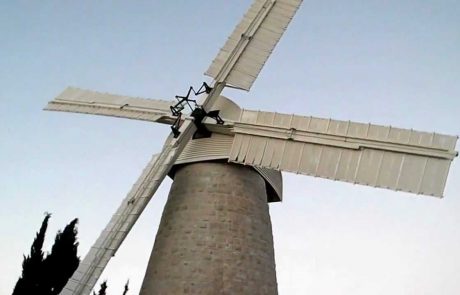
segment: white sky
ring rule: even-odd
[[[110,1],[1,1],[0,8],[0,194],[3,204],[0,208],[0,294],[10,294],[21,270],[22,254],[27,252],[46,211],[53,212],[46,243],[48,250],[56,231],[75,217],[79,218],[80,255],[84,255],[152,154],[158,152],[169,130],[167,126],[119,119],[40,111],[44,105],[69,85],[107,92],[151,98],[169,99],[204,81],[202,74],[251,2],[247,0],[227,1],[217,0],[183,1],[114,2]],[[229,90],[224,93],[246,108],[376,123],[450,134],[460,134],[460,2],[452,0],[378,0],[356,1],[305,1],[250,93]],[[279,294],[401,294],[460,294],[460,164],[454,161],[443,200],[416,196],[308,177],[284,174],[284,202],[270,205],[274,233]],[[138,293],[170,183],[164,183],[103,275],[108,280],[110,294],[119,294],[126,279],[130,278],[133,295]]]

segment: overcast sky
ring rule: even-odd
[[[207,79],[202,74],[252,1],[194,0],[124,2],[98,1],[0,1],[0,195],[2,202],[0,209],[0,294],[10,294],[21,270],[22,254],[27,253],[46,211],[52,212],[45,248],[49,249],[56,232],[75,217],[79,218],[80,256],[85,254],[153,153],[158,153],[169,131],[167,126],[121,119],[41,111],[46,103],[69,85],[113,93],[151,98],[170,99]],[[456,135],[460,133],[460,2],[452,0],[358,0],[305,1],[250,92],[228,91],[223,92],[245,108],[375,123]],[[273,226],[279,294],[408,295],[412,294],[453,295],[460,293],[460,162],[454,162],[443,199],[417,196],[309,177],[284,174],[284,202],[270,205]],[[101,278],[108,280],[109,294],[120,294],[125,280],[130,278],[132,295],[139,290],[171,180],[166,180]]]

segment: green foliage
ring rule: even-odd
[[[98,295],[106,295],[107,283],[105,280],[103,283],[101,283],[99,291],[97,294]],[[96,294],[93,290],[93,295],[97,295]]]
[[[80,259],[77,255],[78,245],[77,236],[78,232],[77,229],[78,219],[74,219],[65,227],[63,231],[58,231],[50,253],[45,256],[42,249],[48,224],[51,214],[46,213],[40,229],[37,233],[31,247],[30,254],[24,257],[22,274],[14,288],[13,295],[55,295],[59,294],[80,263]],[[101,285],[97,294],[93,290],[93,295],[106,295],[107,283],[105,280]],[[124,286],[123,295],[127,295],[129,282],[129,279]]]
[[[13,295],[40,294],[41,290],[41,282],[43,274],[43,260],[44,254],[42,249],[47,228],[49,219],[52,214],[46,213],[41,225],[39,232],[37,232],[36,236],[32,244],[30,254],[31,255],[25,256],[22,264],[22,274],[15,286],[13,291]]]
[[[106,291],[108,287],[107,285],[107,281],[105,281],[100,285],[99,290],[97,294],[95,293],[97,292],[93,291],[93,295],[106,295]],[[128,290],[129,290],[128,286],[129,284],[129,280],[128,280],[125,285],[124,288],[123,295],[127,295]]]
[[[78,267],[80,260],[77,254],[78,245],[77,238],[77,231],[76,226],[78,222],[78,219],[74,219],[66,226],[62,232],[60,230],[56,235],[54,244],[50,253],[44,261],[44,267],[46,274],[44,282],[47,286],[47,290],[51,290],[49,294],[56,295],[61,291],[73,273]]]
[[[22,274],[14,288],[13,295],[30,295],[34,294],[47,295],[57,295],[63,288],[79,264],[80,260],[77,254],[78,243],[77,240],[77,231],[76,226],[79,219],[75,219],[66,226],[62,232],[58,230],[51,252],[45,258],[42,249],[49,219],[51,214],[46,213],[40,229],[35,238],[31,247],[30,256],[24,257]]]

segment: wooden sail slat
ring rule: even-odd
[[[407,192],[442,197],[450,164],[457,154],[454,148],[458,137],[378,125],[311,117],[305,117],[278,113],[243,110],[240,122],[235,122],[233,128],[235,135],[229,161],[242,164],[279,170],[365,185]]]
[[[234,87],[246,90],[250,89],[266,61],[283,34],[295,13],[302,2],[301,0],[256,0],[229,37],[226,43],[219,52],[208,69],[205,74],[215,79],[220,82],[224,82]],[[244,51],[238,58],[232,59],[235,52],[245,49]],[[233,65],[224,72],[223,69],[228,65],[229,59]]]

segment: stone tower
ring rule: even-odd
[[[144,295],[159,294],[277,294],[277,289],[272,230],[267,201],[266,181],[253,168],[220,162],[200,162],[187,164],[177,168],[174,179],[162,217],[140,294]]]

